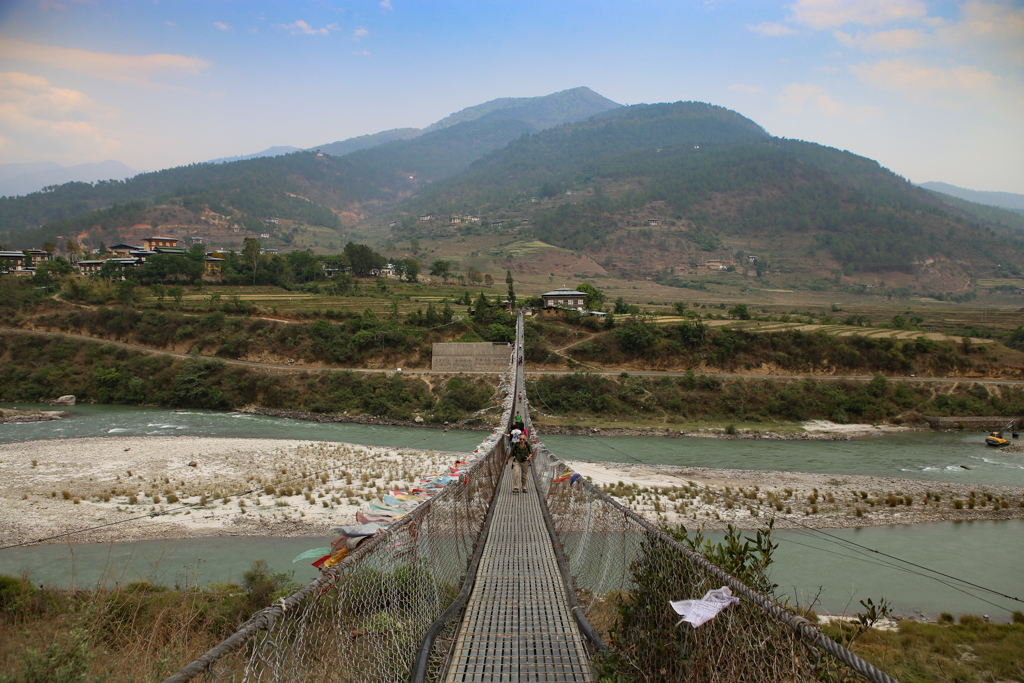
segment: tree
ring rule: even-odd
[[[687,307],[686,303],[681,301],[673,303],[673,307],[677,315],[685,315]]]
[[[170,295],[174,300],[176,304],[180,307],[181,305],[184,293],[184,288],[180,285],[175,285],[168,290]]]
[[[452,261],[442,260],[439,259],[432,262],[430,270],[430,275],[434,277],[441,277],[444,283],[447,284],[451,276]]]
[[[48,259],[52,259],[53,255],[57,248],[57,246],[54,242],[50,241],[46,241],[41,245],[42,250],[46,252]]]
[[[480,284],[483,280],[483,274],[478,270],[474,267],[468,267],[465,280],[471,284]]]
[[[628,314],[630,311],[629,305],[625,303],[623,297],[619,297],[614,303],[614,313],[619,314]]]
[[[741,320],[751,320],[751,315],[746,304],[740,303],[728,310],[728,313],[732,316]]]
[[[514,282],[509,269],[507,272],[505,281],[508,287],[508,292],[507,296],[510,308],[514,310],[516,306],[516,296],[514,290]]]
[[[350,242],[345,245],[344,251],[354,275],[361,277],[367,277],[375,270],[379,270],[387,264],[387,259],[367,246]]]
[[[256,278],[262,252],[262,249],[259,241],[253,238],[246,237],[243,241],[242,258],[245,264],[251,266],[253,270],[253,285],[256,285]]]
[[[484,281],[485,285],[489,287],[493,286],[494,282],[494,281],[493,277],[489,274],[485,274],[484,277]]]
[[[410,248],[414,256],[420,249],[420,243],[418,239],[412,238],[410,241]]]
[[[135,301],[135,288],[137,283],[134,279],[126,278],[119,283],[117,289],[117,298],[125,305],[130,307],[134,305]]]
[[[164,300],[166,294],[166,290],[163,284],[155,283],[150,286],[151,294],[155,297],[162,303]]]
[[[69,259],[73,264],[76,260],[80,252],[80,248],[78,244],[70,239],[68,239],[66,243],[66,249],[69,255]]]
[[[593,310],[600,311],[605,299],[605,294],[589,283],[582,283],[576,287],[576,290],[587,294],[584,306],[588,310]]]
[[[421,266],[418,260],[412,258],[401,260],[402,270],[406,281],[411,282],[416,282],[421,271]]]

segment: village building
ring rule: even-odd
[[[545,293],[541,295],[545,309],[570,308],[580,308],[584,306],[588,295],[586,293],[567,288],[558,288],[558,289]]]
[[[223,264],[226,259],[212,256],[207,256],[205,259],[205,271],[207,275],[220,275],[221,273]]]
[[[40,262],[50,259],[50,256],[45,250],[32,248],[23,251],[28,254],[31,260],[31,265],[25,267],[37,267]]]
[[[0,251],[0,272],[6,273],[10,273],[23,270],[25,256],[23,252],[19,251]]]
[[[157,252],[159,248],[175,248],[179,247],[179,240],[176,238],[164,236],[147,237],[143,241],[144,248],[148,251]]]

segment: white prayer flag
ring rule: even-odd
[[[680,625],[683,621],[690,623],[695,628],[714,618],[721,610],[730,605],[739,604],[739,599],[733,596],[729,587],[723,587],[719,589],[710,590],[700,600],[686,600],[670,602],[671,607],[682,617],[676,626]]]

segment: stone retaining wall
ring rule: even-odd
[[[933,429],[962,429],[966,431],[992,431],[1000,429],[1014,418],[999,416],[961,417],[944,417],[922,416],[923,420]],[[1022,423],[1019,417],[1014,420],[1019,428]]]
[[[468,342],[464,343],[436,343],[432,345],[432,351],[431,370],[435,372],[504,372],[508,370],[509,362],[513,350],[511,345],[486,342]]]

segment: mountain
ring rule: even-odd
[[[99,180],[128,178],[137,172],[118,161],[108,160],[101,162],[89,163],[66,167],[50,162],[42,162],[31,164],[0,164],[0,196],[12,197],[37,192],[45,187],[73,182],[93,182]]]
[[[974,205],[917,187],[870,159],[809,142],[771,137],[755,122],[725,108],[695,101],[620,107],[584,88],[539,98],[498,100],[464,110],[407,139],[415,129],[400,129],[340,142],[342,156],[305,151],[220,164],[196,164],[139,175],[124,182],[72,183],[24,197],[0,199],[0,230],[9,231],[11,246],[18,248],[68,234],[95,245],[156,224],[207,235],[223,244],[237,244],[242,238],[230,228],[241,225],[252,233],[270,233],[273,246],[321,246],[332,250],[354,235],[391,245],[415,238],[449,254],[462,249],[480,265],[548,276],[567,265],[541,256],[544,250],[586,265],[588,272],[681,287],[703,287],[710,274],[706,261],[731,265],[738,283],[757,285],[753,273],[779,279],[788,286],[824,288],[883,280],[888,286],[944,296],[964,296],[980,277],[1019,277],[1024,259],[1024,233],[999,209]],[[470,214],[475,220],[459,224],[453,217]]]
[[[309,161],[314,155],[306,151],[270,157],[278,148],[272,148],[250,158],[232,162],[195,164],[140,175],[123,183],[105,183],[94,186],[72,182],[44,195],[34,194],[15,200],[0,200],[0,231],[20,232],[52,221],[69,219],[117,203],[140,201],[174,201],[198,208],[197,202],[233,208],[254,222],[270,215],[289,219],[290,209],[307,208],[293,203],[296,194],[324,209],[363,213],[369,205],[389,204],[408,196],[427,184],[462,170],[473,161],[519,137],[537,130],[536,125],[554,125],[574,121],[595,111],[619,106],[584,87],[540,97],[511,99],[472,113],[459,112],[460,122],[452,121],[409,139],[397,139],[411,134],[407,128],[335,143],[340,152],[364,145],[374,145],[339,156],[328,155]],[[264,193],[261,202],[242,202],[255,187]],[[14,242],[35,238],[26,234]]]
[[[374,134],[364,135],[321,145],[311,149],[335,156],[342,156],[357,151],[374,147],[383,144],[399,140],[407,140],[421,135],[423,131],[416,128],[397,128]]]
[[[573,252],[597,270],[629,279],[643,278],[684,287],[697,279],[707,258],[719,259],[743,270],[749,266],[806,282],[810,274],[823,287],[862,277],[859,273],[884,274],[887,281],[917,284],[932,292],[961,291],[976,273],[1016,277],[1024,260],[1024,238],[1005,224],[989,222],[910,183],[868,158],[807,142],[770,137],[755,123],[730,110],[702,103],[681,102],[672,104],[638,105],[609,111],[572,124],[516,139],[460,172],[429,186],[388,212],[395,224],[389,240],[443,240],[454,236],[487,235],[492,223],[515,241],[530,240]],[[452,227],[445,215],[479,215],[481,223]],[[428,213],[442,219],[425,223],[414,218]]]
[[[370,135],[365,135],[312,148],[337,157],[399,140],[410,140],[421,135],[432,133],[462,124],[485,119],[492,121],[517,121],[525,124],[524,130],[537,131],[572,122],[621,106],[585,87],[579,87],[544,96],[521,98],[501,98],[460,110],[422,129],[412,128],[398,128]]]
[[[1006,209],[1020,213],[1024,213],[1024,194],[1019,194],[1004,192],[970,190],[941,182],[926,182],[919,185],[925,189],[938,192],[975,203]]]
[[[568,123],[581,120],[602,112],[623,106],[598,94],[586,87],[579,87],[545,96],[526,98],[501,98],[463,109],[425,128],[422,132],[427,133],[459,124],[484,118],[522,121],[537,131]]]
[[[266,157],[273,157],[293,153],[301,150],[301,148],[286,146],[273,146],[260,152],[248,155],[228,157],[223,157],[211,160],[206,163],[220,164]]]

